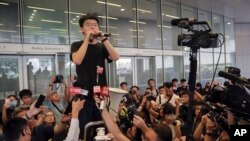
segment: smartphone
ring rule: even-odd
[[[41,94],[36,102],[35,107],[38,108],[42,105],[45,99],[45,96]]]

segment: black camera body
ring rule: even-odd
[[[56,83],[62,83],[63,79],[64,79],[63,75],[58,74],[54,77],[57,79],[53,82]]]

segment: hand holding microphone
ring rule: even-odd
[[[109,33],[104,33],[100,31],[96,34],[91,33],[89,37],[89,41],[91,42],[95,39],[101,40],[103,42],[108,39],[106,38],[111,36],[111,34]]]

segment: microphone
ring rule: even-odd
[[[100,32],[96,34],[90,34],[89,41],[92,42],[93,40],[98,38],[99,37],[104,37],[102,36],[106,37],[110,37],[111,35],[111,33],[104,33]]]
[[[223,71],[219,71],[218,75],[221,77],[231,80],[234,82],[240,83],[243,84],[249,84],[249,82],[248,81],[233,74]]]

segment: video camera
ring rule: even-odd
[[[178,27],[186,29],[193,32],[193,34],[182,34],[178,35],[178,40],[177,42],[179,46],[186,46],[198,49],[201,47],[204,48],[215,48],[219,45],[217,45],[218,38],[218,34],[210,33],[211,31],[211,29],[209,25],[206,21],[197,21],[196,19],[182,18],[180,19],[175,19],[171,21],[172,26],[178,26]],[[206,26],[209,29],[201,30],[195,30],[193,29],[193,25],[206,25]],[[201,26],[204,27],[205,27],[205,26]]]
[[[229,108],[231,112],[235,113],[236,116],[239,116],[245,118],[250,118],[250,82],[249,82],[245,79],[241,78],[239,73],[237,73],[241,71],[238,69],[236,69],[237,74],[234,74],[230,72],[220,71],[219,71],[218,75],[224,78],[231,80],[233,83],[224,88],[220,86],[214,86],[211,91],[211,95],[209,95],[206,99],[211,102],[214,103],[220,103],[224,104]]]

